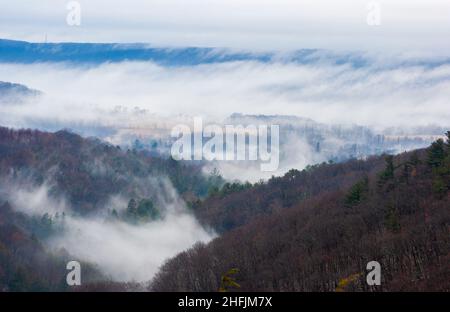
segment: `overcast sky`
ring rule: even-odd
[[[16,0],[12,1],[0,0],[0,38],[42,42],[47,35],[47,41],[106,42],[145,42],[160,46],[208,46],[253,49],[279,49],[324,48],[336,50],[393,51],[413,53],[450,54],[450,0],[384,0],[378,1],[356,0],[191,0],[121,0],[80,0],[81,10],[81,26],[68,26],[66,20],[69,11],[66,7],[68,0],[44,0],[36,1]],[[381,20],[379,26],[369,26],[367,22],[368,17],[372,22],[376,9],[370,2],[379,3]]]

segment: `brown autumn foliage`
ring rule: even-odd
[[[206,193],[210,185],[201,174],[201,168],[151,156],[135,151],[124,151],[94,139],[85,139],[66,131],[51,133],[37,131],[0,128],[0,175],[10,177],[24,176],[39,184],[51,175],[57,181],[55,191],[66,196],[78,213],[85,214],[96,210],[109,195],[117,192],[132,195],[130,181],[135,177],[164,173],[169,177],[179,192],[191,197],[193,211],[201,222],[216,229],[222,235],[207,245],[199,244],[167,261],[150,285],[148,290],[161,291],[217,291],[222,285],[224,274],[232,269],[236,271],[231,280],[240,287],[230,287],[227,291],[335,291],[342,281],[354,276],[344,287],[344,291],[433,291],[450,291],[449,283],[450,163],[448,142],[437,142],[429,148],[392,157],[379,156],[364,160],[352,160],[339,164],[324,164],[310,167],[302,171],[292,170],[284,176],[251,186],[230,186],[227,191],[214,192],[204,201],[197,199]],[[49,254],[34,234],[35,229],[45,230],[45,218],[37,221],[15,211],[0,198],[0,290],[19,291],[68,290],[65,283],[65,267],[68,257],[63,251],[58,255]],[[82,265],[89,270],[82,275],[92,280],[74,291],[120,291],[139,290],[140,285],[116,283],[107,280],[87,264]],[[382,269],[382,285],[369,287],[365,282],[366,263],[373,260],[380,261]],[[108,167],[107,174],[94,174],[92,168],[95,158]]]
[[[332,165],[326,163],[308,167],[304,170],[300,171],[293,169],[281,177],[273,177],[266,183],[258,183],[252,188],[241,191],[227,193],[225,197],[218,194],[209,197],[205,200],[195,202],[192,209],[199,220],[220,232],[227,231],[246,224],[253,220],[256,216],[277,213],[302,201],[334,191],[347,189],[365,177],[368,172],[374,172],[382,170],[384,163],[384,157],[376,156],[366,161],[358,160],[350,160],[344,163]]]
[[[342,279],[359,274],[359,278],[345,286],[347,291],[450,291],[450,268],[449,263],[450,241],[450,151],[447,143],[446,160],[442,160],[440,147],[436,148],[440,161],[438,166],[430,167],[429,160],[434,153],[433,148],[403,154],[393,157],[386,157],[386,166],[382,158],[372,158],[365,161],[352,161],[342,164],[321,166],[272,180],[266,184],[222,198],[212,198],[198,204],[197,214],[203,221],[215,225],[222,231],[230,229],[208,244],[199,244],[167,261],[151,284],[149,289],[155,291],[215,291],[220,283],[220,276],[230,268],[239,268],[239,273],[234,279],[242,287],[233,291],[335,291]],[[382,286],[368,286],[365,280],[367,262],[377,260],[382,268]],[[439,180],[439,188],[434,187]]]

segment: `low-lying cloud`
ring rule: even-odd
[[[207,242],[213,237],[199,226],[194,217],[185,213],[176,214],[170,213],[163,219],[140,225],[131,225],[123,222],[98,219],[89,220],[78,218],[69,218],[66,222],[67,231],[62,235],[49,240],[49,245],[55,248],[64,248],[74,257],[97,264],[100,270],[115,280],[122,281],[136,281],[140,282],[149,281],[158,270],[165,260],[190,247],[197,241]]]
[[[197,242],[208,242],[216,235],[211,231],[205,230],[188,211],[184,203],[177,195],[175,190],[164,178],[160,184],[161,188],[159,192],[162,198],[158,199],[158,203],[167,203],[163,208],[163,218],[150,222],[133,225],[121,220],[113,219],[107,217],[108,212],[113,209],[120,210],[125,201],[113,196],[111,201],[96,216],[84,217],[78,216],[65,201],[51,196],[48,184],[32,187],[23,182],[10,188],[2,188],[11,204],[16,210],[31,216],[41,216],[47,212],[51,217],[57,213],[65,215],[61,232],[49,237],[44,244],[51,250],[65,249],[75,260],[93,263],[109,278],[116,281],[131,281],[142,282],[149,281],[165,261],[180,252],[187,249]]]
[[[179,67],[162,67],[150,62],[125,62],[87,67],[62,64],[0,64],[0,79],[23,83],[46,93],[38,100],[33,100],[21,105],[0,105],[0,124],[19,127],[57,124],[68,127],[106,126],[117,129],[136,128],[151,128],[175,117],[200,115],[215,120],[222,120],[233,112],[267,114],[292,114],[327,123],[361,124],[381,128],[393,126],[424,125],[435,124],[447,127],[450,114],[448,99],[450,95],[450,65],[445,64],[437,67],[418,66],[378,67],[374,65],[356,68],[348,64],[338,65],[323,63],[306,65],[280,62],[268,63],[247,61]]]
[[[316,60],[308,64],[299,64],[282,57],[277,61],[266,62],[252,61],[238,61],[187,66],[162,66],[152,62],[138,62],[132,61],[92,65],[58,63],[0,64],[0,79],[20,83],[43,92],[39,97],[27,98],[19,104],[2,102],[0,106],[0,125],[14,127],[28,127],[54,131],[66,127],[87,136],[98,136],[114,144],[130,145],[136,137],[167,139],[172,127],[180,123],[190,125],[194,116],[202,116],[205,123],[223,123],[232,113],[275,115],[294,115],[308,118],[325,124],[360,125],[368,126],[377,133],[389,128],[394,128],[406,135],[411,127],[434,125],[445,128],[449,127],[450,113],[450,65],[446,63],[430,66],[427,60],[411,62],[412,58],[398,56],[388,60],[382,57],[366,56],[367,64],[359,67],[349,63],[337,64],[327,57],[321,58],[321,51],[317,51]],[[312,150],[303,143],[295,140],[290,145],[286,143],[281,153],[289,156],[290,161],[281,163],[280,174],[292,168],[302,169],[305,165],[328,160],[310,156]],[[222,163],[217,165],[226,177],[254,181],[267,177],[249,167],[246,174],[242,175],[242,164]],[[419,135],[430,133],[413,133]]]

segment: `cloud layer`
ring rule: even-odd
[[[147,42],[163,46],[205,46],[262,49],[288,49],[311,48],[374,50],[380,51],[391,50],[414,50],[436,53],[449,52],[450,45],[446,39],[450,34],[450,3],[446,0],[435,0],[421,1],[399,0],[358,1],[354,0],[329,1],[325,0],[248,0],[244,1],[232,0],[192,0],[187,2],[182,0],[153,0],[149,1],[133,0],[125,1],[111,0],[106,3],[99,0],[79,0],[81,7],[81,27],[69,27],[66,22],[67,11],[66,6],[69,1],[63,0],[45,0],[37,2],[18,0],[13,2],[2,1],[0,16],[0,37],[42,42],[46,36],[51,41],[106,42]],[[368,5],[373,2],[379,3],[381,10],[381,25],[374,27],[367,26],[367,16],[371,10]]]
[[[60,127],[106,126],[117,129],[138,128],[152,128],[155,124],[169,128],[185,116],[205,116],[210,121],[221,121],[234,112],[254,114],[290,114],[309,118],[326,123],[362,124],[380,128],[398,126],[437,124],[441,126],[448,126],[450,89],[450,65],[445,64],[434,67],[416,65],[380,67],[376,61],[373,65],[356,68],[348,64],[337,65],[318,62],[305,65],[288,62],[261,63],[253,61],[178,67],[162,67],[150,62],[128,62],[105,64],[90,67],[48,63],[34,64],[0,64],[0,80],[8,80],[21,83],[44,92],[41,97],[19,105],[4,103],[0,106],[0,124],[14,127],[56,125]]]

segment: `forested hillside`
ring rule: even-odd
[[[66,229],[67,218],[77,216],[87,221],[100,217],[105,222],[113,221],[132,224],[148,222],[161,217],[161,211],[165,208],[159,206],[155,196],[165,197],[157,183],[167,178],[179,194],[190,199],[205,197],[209,188],[221,186],[222,180],[217,176],[208,178],[202,174],[200,165],[183,164],[166,158],[160,158],[132,150],[123,151],[120,147],[110,145],[95,139],[86,139],[68,131],[50,133],[33,130],[14,130],[0,127],[0,291],[42,291],[71,290],[66,283],[66,263],[75,257],[64,250],[52,250],[44,243],[49,239],[60,236]],[[83,272],[83,287],[99,290],[126,290],[127,285],[113,282],[99,270],[98,264],[82,262]],[[119,195],[125,200],[122,211],[111,210],[111,199]],[[16,198],[24,205],[31,205],[36,211],[25,212],[11,202],[9,198]],[[61,198],[64,204],[63,211],[52,213],[53,200],[58,203]],[[45,192],[38,191],[45,185]]]
[[[29,130],[0,129],[0,290],[139,290],[143,285],[113,282],[95,263],[83,263],[83,287],[69,289],[65,282],[65,265],[72,257],[64,250],[47,250],[45,241],[64,232],[64,214],[27,214],[16,209],[8,199],[9,193],[29,185],[48,185],[50,197],[67,199],[68,212],[87,222],[105,211],[112,196],[120,195],[129,204],[121,211],[109,211],[100,224],[147,224],[162,217],[158,205],[152,196],[161,191],[151,177],[167,178],[187,203],[190,211],[205,227],[213,229],[220,235],[208,244],[199,244],[167,261],[147,288],[153,291],[240,291],[315,291],[356,290],[361,291],[450,290],[450,236],[450,141],[438,140],[428,148],[394,156],[385,155],[336,164],[328,163],[308,167],[302,171],[292,170],[282,177],[274,177],[268,181],[254,184],[224,183],[217,173],[205,178],[200,164],[189,164],[150,155],[144,151],[126,150],[90,138],[86,139],[67,131],[52,133]],[[374,259],[382,265],[382,285],[369,287],[365,282],[366,264]],[[230,274],[235,282],[224,285]]]
[[[49,252],[38,238],[42,233],[40,232],[48,226],[49,219],[37,217],[35,218],[30,218],[13,210],[9,203],[5,202],[0,204],[0,291],[58,291],[69,290],[66,280],[66,263],[71,260],[71,256],[63,250],[53,252]],[[107,279],[92,264],[82,262],[86,283]]]
[[[281,177],[273,177],[267,182],[258,183],[254,185],[235,183],[227,183],[220,189],[211,189],[208,197],[203,201],[198,200],[193,205],[193,210],[199,220],[214,227],[218,232],[223,232],[248,223],[260,215],[266,215],[282,211],[285,208],[290,207],[304,200],[322,196],[327,193],[347,188],[359,181],[369,173],[382,170],[384,162],[384,157],[371,157],[368,161],[356,160],[350,160],[344,163],[331,165],[325,163],[308,167],[304,170],[300,171],[293,169]]]
[[[220,186],[223,182],[217,177],[206,178],[202,173],[201,166],[177,162],[170,158],[152,157],[144,151],[128,150],[122,151],[120,147],[110,145],[93,138],[85,139],[76,134],[65,130],[54,133],[43,132],[35,130],[14,130],[0,127],[0,177],[5,177],[11,180],[24,179],[37,184],[52,180],[55,193],[60,193],[67,197],[71,205],[78,213],[85,214],[95,211],[105,203],[111,195],[120,194],[130,199],[138,195],[138,190],[149,186],[145,180],[149,177],[168,177],[178,192],[188,198],[193,198],[205,196],[211,186]]]
[[[265,184],[227,194],[219,192],[196,206],[196,213],[203,221],[212,224],[222,231],[223,235],[206,245],[199,244],[167,262],[149,288],[155,291],[217,291],[230,276],[225,273],[232,272],[232,282],[229,290],[260,291],[332,291],[338,290],[379,291],[432,291],[450,291],[450,192],[450,135],[446,143],[442,140],[435,141],[430,148],[397,155],[339,164],[326,164],[301,171],[292,171],[282,178],[275,178]],[[366,281],[366,264],[373,260],[380,262],[382,270],[382,286],[367,286]]]

